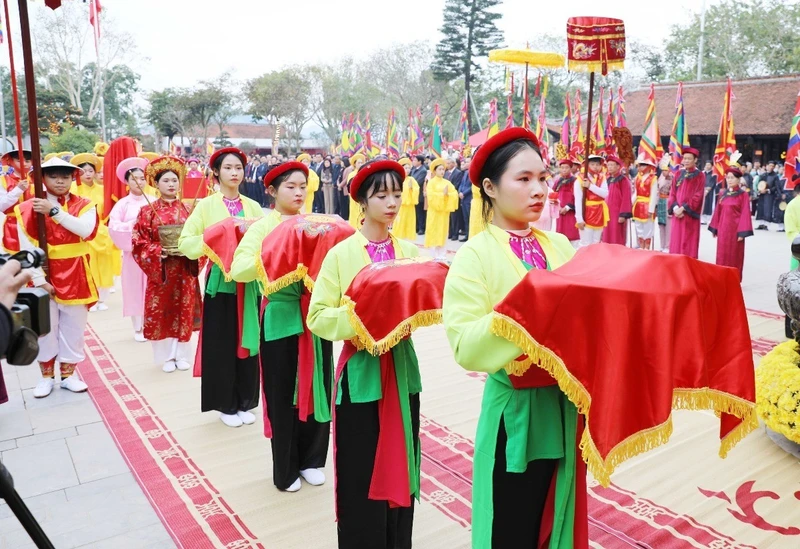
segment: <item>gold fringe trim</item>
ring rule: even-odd
[[[556,379],[560,389],[565,395],[588,420],[590,415],[591,397],[581,383],[567,370],[563,360],[548,348],[540,344],[512,319],[495,312],[491,325],[492,333],[507,340],[521,348],[532,360]],[[709,388],[678,388],[673,390],[672,409],[701,410],[712,410],[717,414],[727,413],[739,418],[743,421],[721,440],[719,455],[723,459],[733,447],[758,426],[754,403],[733,395]],[[668,441],[673,431],[672,413],[664,423],[634,434],[619,443],[603,458],[597,449],[588,427],[584,431],[580,444],[582,455],[589,471],[602,486],[607,487],[610,483],[610,476],[620,464],[633,457],[662,445]]]
[[[233,280],[230,272],[226,271],[219,256],[204,242],[202,245],[203,254],[219,268],[223,275],[225,282],[230,282]]]
[[[308,268],[300,263],[295,270],[280,277],[274,281],[269,281],[267,274],[260,256],[256,257],[256,264],[257,278],[261,283],[263,289],[264,295],[268,295],[284,289],[290,285],[302,280],[309,293],[314,291],[314,282],[308,274]]]
[[[411,335],[413,331],[419,328],[442,324],[442,313],[440,309],[421,311],[416,313],[399,324],[386,336],[376,341],[366,328],[355,310],[356,303],[348,296],[344,296],[341,301],[341,305],[347,308],[350,323],[356,333],[357,350],[365,350],[374,356],[379,356],[389,351],[403,339]]]
[[[601,73],[603,68],[604,62],[598,61],[593,61],[589,62],[585,61],[569,60],[568,63],[568,70],[572,72],[596,72]],[[608,72],[622,70],[624,69],[624,61],[620,60],[618,61],[606,61],[605,64]]]

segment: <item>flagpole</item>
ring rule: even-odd
[[[2,88],[2,81],[0,81],[0,124],[2,127],[2,153],[7,152],[7,138],[6,125],[4,103],[4,96]]]
[[[100,64],[99,45],[99,14],[97,10],[97,5],[96,0],[90,0],[90,9],[92,10],[94,23],[92,24],[95,41],[96,51],[96,69],[99,75],[100,112],[101,122],[101,133],[103,142],[107,142],[104,98],[104,78],[103,71]]]
[[[703,0],[701,9],[700,22],[700,34],[698,51],[697,70],[696,78],[698,81],[702,80],[704,45],[705,16],[706,14],[706,0]]]

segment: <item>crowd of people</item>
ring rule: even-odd
[[[411,338],[402,339],[389,351],[390,363],[352,345],[355,333],[341,299],[360,270],[372,263],[417,256],[419,236],[435,258],[445,259],[448,240],[464,242],[453,259],[444,290],[444,324],[457,362],[465,368],[489,373],[476,440],[472,535],[475,547],[534,547],[543,529],[572,547],[586,547],[586,494],[580,484],[557,488],[556,504],[570,520],[542,519],[555,471],[575,466],[575,409],[550,379],[518,387],[507,375],[522,351],[491,333],[488,322],[493,308],[532,269],[551,270],[570,260],[576,249],[602,242],[697,257],[702,223],[718,240],[717,263],[743,269],[744,239],[753,234],[752,217],[779,230],[788,197],[775,164],[727,167],[724,183],[697,168],[700,151],[686,147],[679,167],[640,155],[631,167],[615,155],[562,158],[554,168],[543,163],[537,138],[524,128],[511,128],[495,135],[468,157],[411,155],[398,159],[314,154],[250,156],[233,146],[216,151],[207,159],[138,153],[132,138],[118,138],[103,155],[89,153],[50,158],[41,165],[47,198],[31,198],[30,151],[13,151],[3,156],[4,173],[0,187],[4,249],[11,252],[38,246],[37,213],[45,217],[50,272],[35,271],[32,282],[51,294],[51,332],[40,341],[39,361],[42,378],[33,395],[41,399],[53,392],[57,364],[63,389],[80,392],[88,389],[74,369],[84,358],[84,333],[89,311],[105,310],[107,296],[121,276],[122,315],[131,318],[134,340],[152,343],[153,361],[166,373],[193,369],[201,378],[200,411],[215,412],[231,429],[253,424],[261,393],[265,399],[265,432],[271,437],[274,485],[286,493],[324,484],[331,420],[334,424],[337,528],[340,547],[411,547],[414,502],[419,496],[419,432],[421,377]],[[305,213],[339,215],[344,237],[326,252],[312,292],[301,280],[268,290],[259,272],[263,243],[277,228]],[[188,202],[180,198],[186,178],[208,178],[208,197]],[[127,190],[107,214],[103,210],[103,180],[117,179]],[[392,419],[406,459],[391,459],[382,435]],[[215,239],[210,234],[232,219],[238,240]],[[336,369],[332,341],[346,341]],[[387,370],[398,378],[387,386]],[[196,351],[190,339],[200,332]]]

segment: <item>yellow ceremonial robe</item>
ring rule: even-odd
[[[349,188],[351,182],[358,171],[354,169],[348,176],[347,182],[349,197],[349,214],[348,221],[351,226],[357,230],[361,229],[361,222],[363,218],[361,214],[361,208],[358,202],[354,200],[352,193],[350,193]]]
[[[320,180],[318,175],[313,169],[309,168],[309,173],[307,187],[307,194],[304,206],[304,213],[313,213],[313,204],[315,192],[320,188]]]
[[[79,185],[73,182],[70,192],[75,195],[92,201],[96,208],[100,222],[96,237],[88,242],[90,253],[89,262],[92,277],[98,289],[112,288],[114,284],[114,276],[121,275],[121,251],[115,247],[110,237],[106,223],[102,221],[105,217],[103,209],[104,205],[104,189],[102,184],[96,182],[91,186],[84,184]]]
[[[450,213],[458,209],[458,192],[449,180],[436,176],[427,182],[427,202],[428,206],[426,222],[425,247],[444,247],[448,238]],[[445,196],[445,187],[448,191]]]
[[[468,238],[470,239],[485,229],[485,224],[483,220],[482,212],[483,200],[478,187],[474,185],[472,187],[472,194],[473,196],[470,207],[469,228]]]
[[[397,216],[393,224],[392,233],[398,238],[415,241],[417,236],[416,231],[416,206],[419,201],[420,188],[418,182],[412,176],[407,176],[403,183],[403,188],[401,205]]]

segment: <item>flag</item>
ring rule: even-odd
[[[210,138],[207,140],[206,147],[206,154],[210,156],[214,153],[215,148],[212,140]]]
[[[800,165],[798,165],[798,154],[800,154],[800,92],[799,92],[794,112],[795,112],[792,122],[787,150],[785,167],[786,189],[794,189],[796,183],[792,181],[792,176],[796,173],[800,172]]]
[[[620,127],[627,127],[627,121],[624,106],[625,101],[624,98],[623,86],[620,86],[618,91],[617,100],[617,106],[616,113],[615,126]]]
[[[174,142],[170,141],[169,146],[169,154],[172,156],[178,156],[178,148],[175,144]]]
[[[493,99],[489,105],[489,111],[488,132],[487,139],[490,138],[499,132],[498,118],[497,103],[497,99]]]
[[[592,129],[593,153],[598,154],[602,154],[605,150],[606,145],[605,138],[605,131],[603,117],[603,106],[604,88],[600,87],[599,99],[598,104],[598,109],[595,114]]]
[[[463,101],[460,113],[459,132],[459,139],[462,145],[462,148],[467,145],[469,140],[468,121],[468,102],[466,96]]]
[[[416,149],[416,145],[418,141],[418,134],[416,125],[414,117],[413,109],[409,109],[409,121],[408,138],[408,142],[409,152],[414,152]]]
[[[613,89],[609,89],[609,100],[605,126],[605,152],[608,154],[617,155],[617,148],[613,138],[614,116],[614,98]]]
[[[529,97],[528,83],[526,80],[525,85],[523,105],[523,128],[530,130],[531,128],[530,108]]]
[[[570,101],[568,95],[565,95],[565,108],[563,122],[562,120],[561,136],[560,143],[564,146],[565,150],[569,150],[571,142],[571,130],[572,118]]]
[[[434,117],[431,134],[430,143],[430,148],[432,152],[437,158],[441,158],[442,154],[442,133],[440,112],[440,108],[437,102],[434,107]]]
[[[576,142],[583,146],[585,139],[584,130],[583,128],[581,110],[582,106],[580,98],[580,90],[578,89],[575,93],[575,97],[573,111],[575,114],[576,123],[574,133],[573,143]]]
[[[390,115],[387,128],[387,139],[386,144],[387,154],[395,158],[399,158],[400,154],[398,134],[394,109],[392,109]]]
[[[507,97],[507,115],[504,129],[514,128],[515,124],[514,125],[513,111],[513,97],[510,93]]]
[[[683,83],[679,81],[675,107],[676,110],[671,133],[669,145],[669,152],[672,158],[672,162],[676,166],[681,164],[684,148],[689,146],[689,138],[688,129],[686,125],[684,105],[682,95],[683,87]]]
[[[547,129],[546,118],[546,100],[548,88],[548,80],[546,75],[541,90],[539,112],[537,119],[535,134],[540,142],[540,152],[545,165],[548,166],[550,161],[549,154],[549,133]]]
[[[725,177],[725,171],[730,165],[730,155],[736,151],[736,143],[734,129],[734,124],[732,114],[732,100],[735,99],[732,92],[732,83],[729,76],[727,86],[714,157],[714,166],[713,170],[719,182],[723,181]]]
[[[657,119],[654,84],[651,84],[649,96],[649,105],[647,110],[644,128],[639,146],[639,155],[651,161],[657,165],[663,153]]]
[[[349,128],[347,114],[343,113],[341,125],[341,138],[340,142],[342,154],[349,155],[350,151]]]
[[[352,143],[352,147],[354,154],[357,153],[362,152],[363,140],[363,128],[361,124],[360,113],[357,112],[354,125],[350,132]]]
[[[367,111],[363,128],[363,151],[366,157],[369,159],[373,157],[373,147],[371,131],[370,113]]]
[[[95,43],[96,52],[98,51],[99,47],[98,41],[101,33],[100,30],[100,14],[102,11],[102,7],[99,0],[89,0],[89,19],[90,25],[94,27],[94,32],[93,32]]]
[[[422,114],[419,106],[416,111],[416,115],[415,126],[416,135],[415,150],[420,151],[424,149],[425,145],[425,141],[423,133],[421,129]]]

